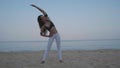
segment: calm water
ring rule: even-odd
[[[91,50],[106,49],[120,49],[120,40],[90,40],[82,41],[78,40],[74,40],[72,41],[62,41],[61,44],[62,50]],[[47,42],[44,42],[40,41],[42,42],[35,41],[27,42],[23,41],[25,42],[17,41],[19,42],[0,42],[0,51],[36,51],[45,50],[46,48]],[[54,42],[51,48],[51,50],[56,50],[57,48],[56,47],[56,43]]]

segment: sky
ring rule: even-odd
[[[80,40],[99,39],[120,39],[120,0],[0,0],[0,41],[38,41],[47,40],[48,38],[40,36],[40,31],[37,20],[37,16],[43,14],[36,9],[30,6],[30,4],[34,4],[43,9],[47,12],[51,20],[52,20],[56,27],[60,35],[62,40]]]

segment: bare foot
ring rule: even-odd
[[[63,63],[63,61],[61,60],[58,61],[61,63]]]
[[[41,64],[44,64],[45,62],[46,61],[41,61]]]

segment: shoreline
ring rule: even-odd
[[[100,50],[69,50],[63,51],[63,59],[64,63],[59,63],[57,55],[57,51],[52,50],[50,51],[48,59],[47,59],[45,64],[41,64],[40,61],[41,63],[41,58],[43,55],[44,51],[29,51],[13,52],[0,52],[0,68],[120,68],[120,59],[119,61],[120,57],[120,49],[104,49]]]
[[[71,50],[67,49],[69,50],[61,50],[64,51],[109,51],[114,50],[112,51],[116,50],[114,51],[119,50],[120,50],[120,49],[88,49],[84,50],[86,49],[80,50],[76,50],[78,49],[73,50],[75,49]],[[17,51],[0,51],[0,53],[4,53],[17,52],[15,53],[19,52],[17,53],[22,52],[44,52],[46,50],[21,50],[23,51],[19,50]],[[52,51],[58,51],[56,50],[49,50]]]

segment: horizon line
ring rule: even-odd
[[[60,40],[63,41],[67,41],[65,42],[70,41],[95,41],[108,40],[120,40],[120,39],[88,39],[84,40]],[[0,41],[0,43],[3,42],[47,42],[49,40],[39,40],[41,41],[35,40],[26,40],[24,41]]]

